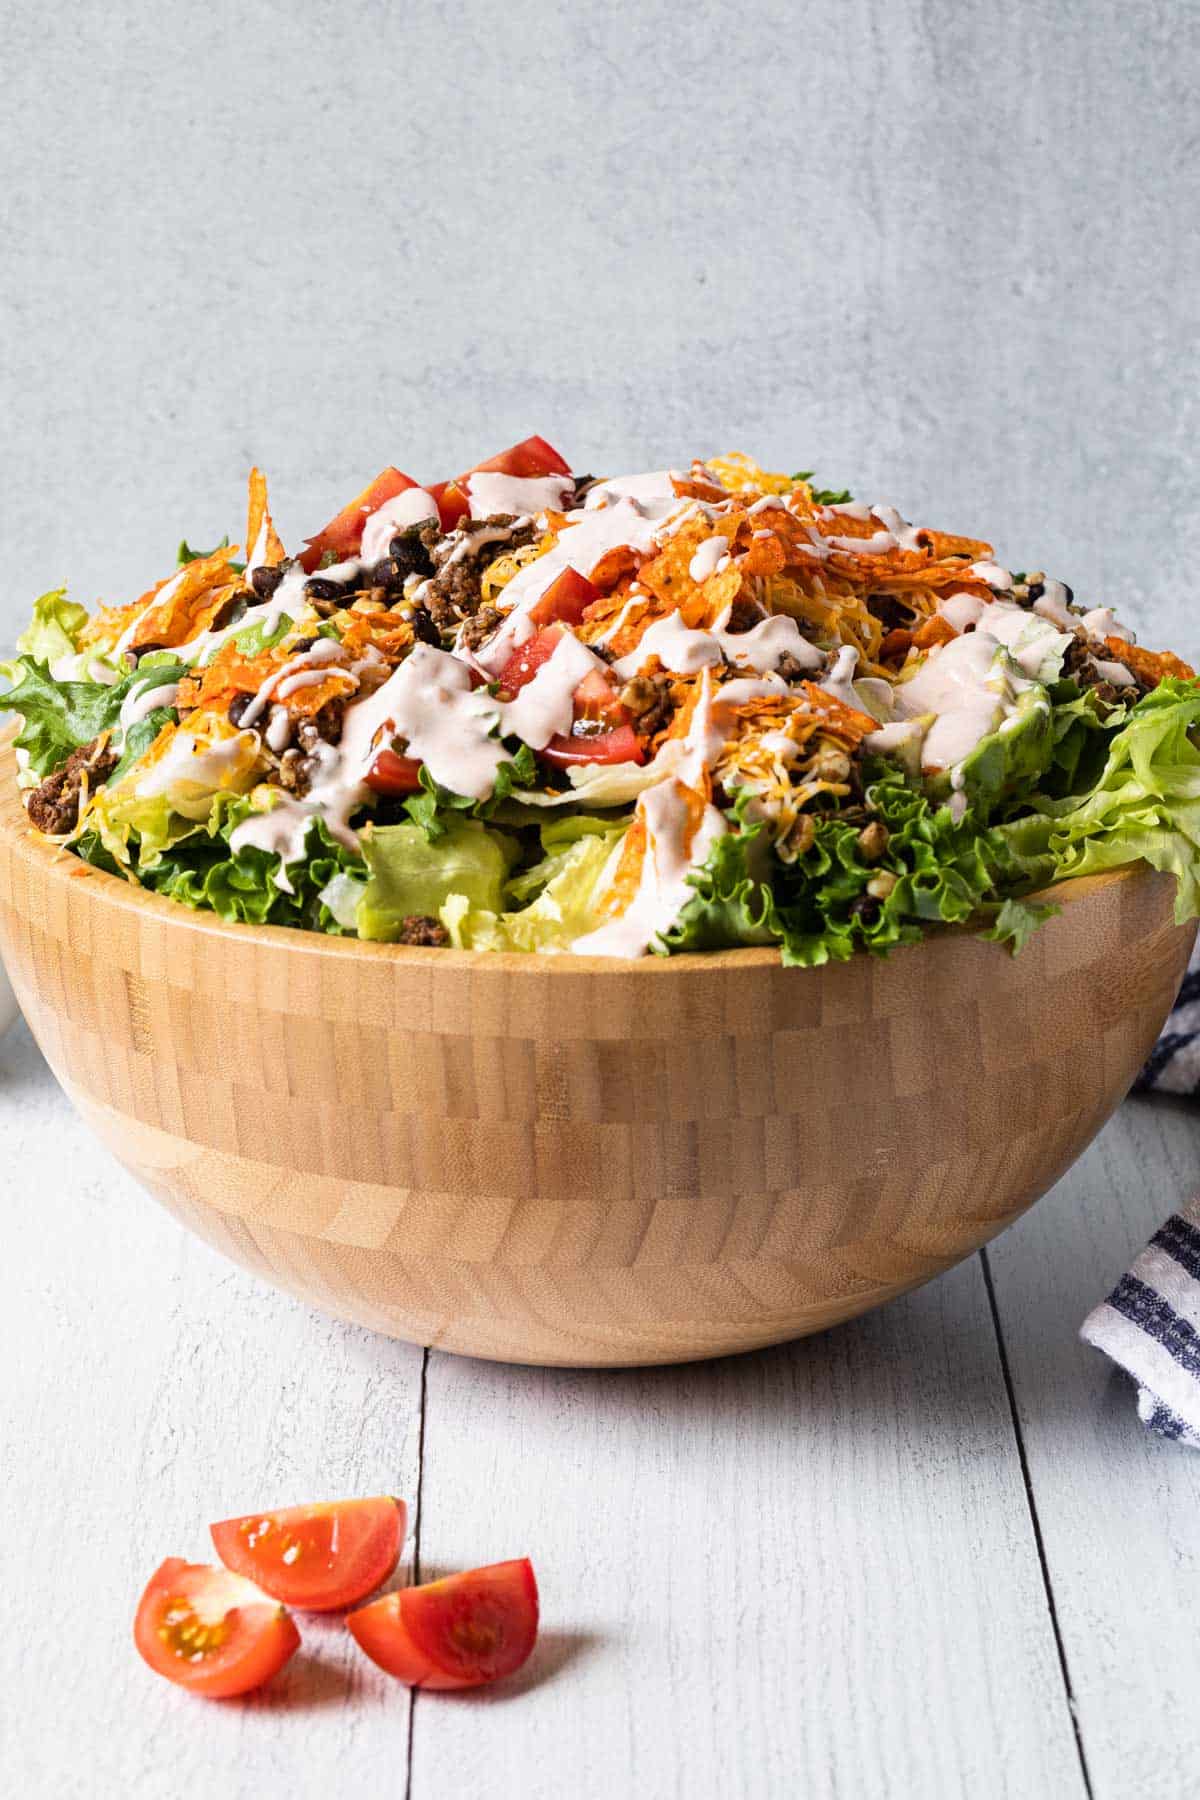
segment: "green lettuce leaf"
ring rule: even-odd
[[[116,725],[122,699],[128,690],[127,682],[111,687],[98,683],[54,680],[45,664],[24,654],[5,668],[14,685],[0,695],[0,709],[10,709],[21,715],[22,724],[15,743],[28,753],[30,770],[41,778],[59,768],[73,749],[91,742],[100,732]]]
[[[309,823],[303,856],[286,866],[291,893],[278,886],[279,855],[249,845],[231,853],[228,836],[249,810],[246,800],[224,797],[214,809],[210,826],[191,826],[190,836],[162,851],[148,868],[142,866],[141,877],[146,886],[189,907],[212,910],[226,920],[318,930],[340,936],[347,931],[323,898],[338,878],[362,869],[356,855],[329,837],[319,819]]]
[[[1039,885],[1098,872],[1142,859],[1155,868],[1173,873],[1177,879],[1176,918],[1181,922],[1200,914],[1200,752],[1194,740],[1200,725],[1200,681],[1168,679],[1141,699],[1109,742],[1105,764],[1094,786],[1081,798],[1071,795],[1058,799],[1033,797],[1034,812],[999,827],[999,835],[1031,884]]]
[[[848,959],[860,948],[883,955],[896,944],[918,940],[929,923],[963,923],[999,897],[999,886],[1019,870],[1001,839],[969,810],[961,820],[887,764],[872,762],[866,796],[870,817],[887,826],[888,842],[882,858],[866,860],[860,841],[863,819],[851,823],[833,812],[816,820],[813,845],[799,860],[787,865],[764,850],[760,827],[748,822],[743,807],[734,807],[743,828],[716,841],[702,870],[691,878],[696,894],[665,941],[670,952],[780,941],[784,964],[811,966]]]
[[[168,651],[146,661],[115,684],[54,679],[44,662],[25,654],[5,667],[14,685],[0,695],[0,710],[11,709],[21,716],[22,726],[14,742],[29,753],[29,768],[38,776],[46,776],[61,766],[72,750],[117,727],[122,703],[131,693],[179,680],[187,670]],[[119,770],[112,773],[111,782],[148,746],[164,723],[176,717],[172,709],[159,708],[145,721],[129,730]],[[135,743],[141,747],[130,755],[130,745]]]
[[[599,880],[625,829],[623,825],[602,833],[585,832],[545,859],[536,869],[540,889],[535,900],[514,912],[474,907],[464,893],[453,893],[439,911],[455,947],[543,953],[561,951],[598,924],[593,904]],[[509,897],[528,892],[528,880],[535,870],[509,884]]]
[[[1009,945],[1015,956],[1023,949],[1035,931],[1050,918],[1058,915],[1062,909],[1054,904],[1042,904],[1011,898],[1002,902],[991,927],[980,934],[983,938]]]
[[[436,918],[450,894],[462,894],[471,907],[488,913],[502,910],[504,882],[519,850],[515,840],[477,820],[453,815],[443,816],[434,839],[416,822],[364,828],[360,841],[369,879],[356,911],[359,936],[376,941],[396,941],[405,918],[412,915]]]
[[[30,624],[17,640],[16,648],[19,655],[49,665],[63,657],[76,653],[78,636],[88,617],[86,608],[67,599],[67,589],[63,587],[44,594],[35,601]]]

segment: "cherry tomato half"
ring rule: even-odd
[[[317,568],[325,552],[331,551],[341,560],[354,556],[361,546],[363,527],[367,518],[387,501],[404,491],[417,485],[414,480],[394,467],[388,466],[353,500],[336,515],[317,536],[307,541],[307,548],[300,554],[299,561],[304,570],[310,573]]]
[[[523,1558],[482,1568],[389,1594],[347,1617],[347,1624],[363,1651],[388,1673],[412,1686],[435,1689],[453,1689],[479,1686],[512,1674],[527,1660],[535,1644],[538,1626],[538,1591],[530,1560]]]
[[[372,1498],[294,1507],[221,1521],[210,1526],[213,1543],[225,1567],[251,1580],[275,1599],[305,1610],[326,1611],[356,1604],[382,1584],[397,1566],[406,1526],[405,1502],[383,1495]]]
[[[366,785],[383,796],[397,796],[419,791],[421,762],[417,759],[399,754],[389,749],[383,749],[377,755],[365,779]]]
[[[299,1632],[288,1612],[240,1575],[223,1568],[189,1564],[179,1558],[167,1558],[152,1577],[141,1598],[133,1627],[136,1647],[150,1668],[170,1681],[211,1698],[232,1698],[264,1684],[285,1665],[300,1644]]]

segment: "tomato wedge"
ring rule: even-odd
[[[626,723],[591,735],[555,735],[538,754],[556,767],[588,763],[609,763],[630,762],[641,764],[645,763],[645,751],[632,726]]]
[[[180,1558],[167,1558],[152,1577],[141,1598],[134,1623],[135,1646],[150,1668],[170,1681],[211,1698],[231,1698],[264,1684],[286,1664],[301,1642],[291,1614],[239,1574],[206,1565],[190,1565]]]
[[[307,541],[307,546],[298,559],[302,567],[309,574],[317,568],[324,554],[330,550],[341,560],[354,556],[361,546],[363,527],[367,518],[387,501],[404,491],[417,485],[413,479],[390,465],[382,471],[363,491],[334,517],[317,536]]]
[[[458,1689],[482,1685],[512,1674],[528,1659],[536,1641],[539,1610],[537,1584],[528,1558],[493,1565],[389,1594],[347,1617],[347,1624],[362,1650],[388,1673],[411,1686],[432,1689]]]
[[[214,1545],[225,1567],[252,1581],[277,1600],[309,1611],[327,1611],[358,1603],[383,1583],[396,1567],[406,1527],[405,1502],[386,1496],[371,1498],[294,1507],[225,1520],[209,1526]]]
[[[454,480],[444,481],[428,486],[426,491],[432,496],[438,507],[442,530],[447,533],[453,530],[457,524],[469,512],[469,496],[465,487],[465,476],[460,481]]]
[[[514,695],[530,681],[544,663],[549,660],[563,634],[560,625],[551,625],[537,632],[518,647],[507,660],[497,680],[501,690]]]
[[[567,567],[551,584],[530,609],[529,617],[539,625],[548,625],[556,620],[576,625],[581,622],[588,606],[601,597],[598,589],[575,569]]]
[[[428,486],[427,490],[437,502],[443,531],[449,532],[469,510],[467,483],[470,474],[478,472],[497,472],[520,478],[532,478],[571,474],[569,466],[556,450],[542,437],[533,436],[476,465],[456,478]]]
[[[365,784],[377,793],[386,796],[397,796],[420,791],[420,771],[422,764],[420,760],[397,753],[389,749],[383,749],[377,755],[365,779]]]
[[[532,436],[485,461],[476,464],[470,472],[497,472],[520,478],[535,478],[553,475],[570,475],[570,467],[557,451],[541,436]]]

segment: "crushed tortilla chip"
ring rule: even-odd
[[[248,514],[246,536],[247,558],[253,563],[274,566],[286,559],[286,553],[273,524],[268,506],[266,478],[256,466],[251,468],[249,479]]]

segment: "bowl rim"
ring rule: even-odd
[[[651,980],[729,969],[748,970],[783,967],[778,946],[750,946],[672,956],[648,954],[638,958],[468,950],[371,942],[282,926],[226,921],[214,912],[191,908],[82,861],[69,850],[42,837],[28,821],[15,778],[16,760],[13,742],[19,728],[14,722],[0,731],[0,842],[35,868],[42,879],[79,894],[79,883],[88,882],[91,897],[118,912],[245,945],[253,943],[285,947],[300,955],[459,969],[488,969],[500,973],[567,975],[642,972]],[[1158,873],[1143,861],[1088,876],[1074,877],[1030,894],[1027,899],[1070,906],[1120,881]],[[918,949],[929,943],[972,936],[972,920],[959,924],[934,926],[920,942],[898,948]],[[868,953],[862,952],[845,964],[829,965],[848,969]]]

